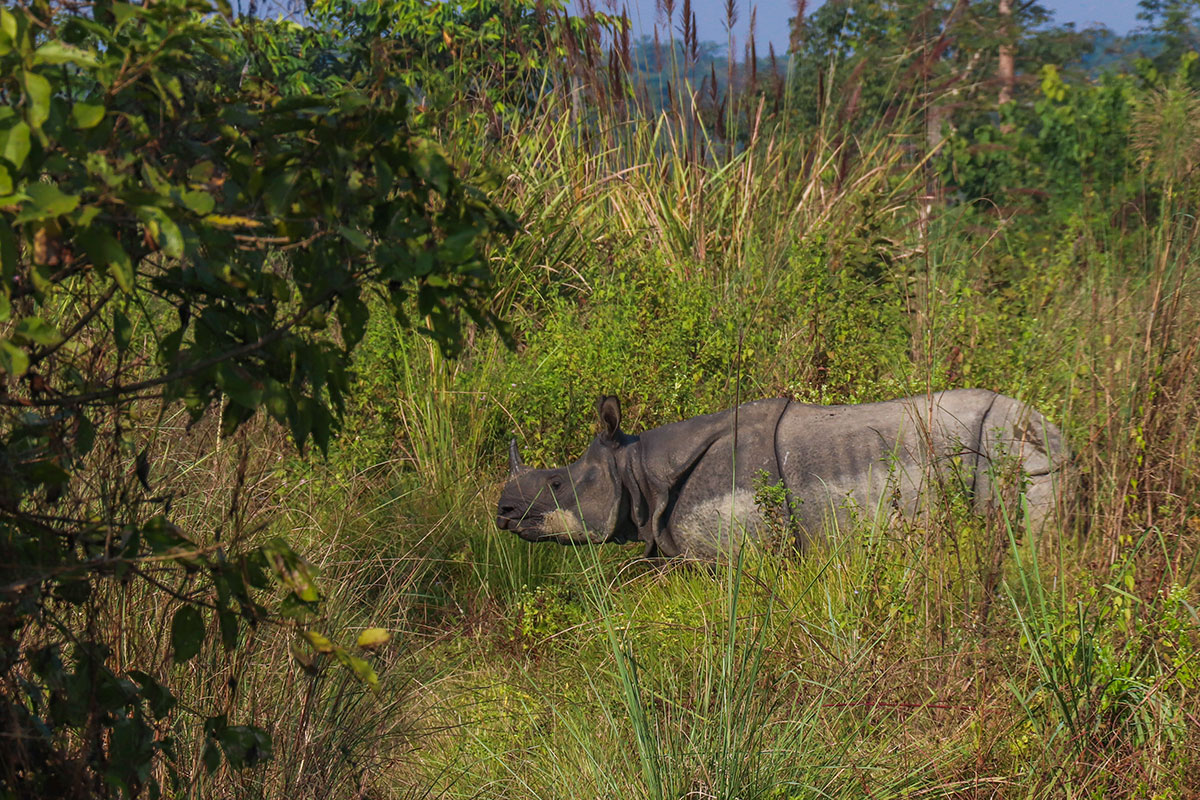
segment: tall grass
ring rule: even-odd
[[[263,772],[197,777],[195,796],[470,797],[816,798],[878,796],[1019,797],[1194,796],[1198,749],[1196,572],[1200,509],[1193,496],[1200,440],[1196,224],[1180,200],[1131,236],[1118,236],[1099,214],[1036,250],[1009,227],[975,233],[971,215],[947,208],[924,214],[930,157],[923,124],[933,98],[910,95],[873,123],[851,97],[821,97],[821,124],[796,130],[784,85],[731,60],[724,78],[694,76],[695,28],[689,21],[681,40],[666,34],[671,89],[658,95],[631,82],[628,39],[601,40],[595,25],[562,34],[563,68],[547,76],[536,109],[505,127],[490,156],[504,167],[503,201],[520,213],[526,232],[492,255],[499,281],[495,310],[515,324],[516,351],[480,332],[461,361],[448,364],[425,342],[376,319],[359,358],[360,400],[328,461],[278,462],[265,444],[251,454],[274,471],[247,520],[288,528],[324,570],[330,627],[387,626],[397,635],[377,661],[384,687],[377,696],[344,681],[329,665],[291,657],[286,638],[263,630],[237,665],[205,651],[214,672],[237,680],[205,689],[215,707],[271,721],[277,755]],[[625,390],[633,429],[772,393],[813,401],[857,401],[958,386],[983,386],[1019,396],[1065,427],[1083,477],[1076,525],[1035,537],[1013,512],[982,520],[948,497],[922,521],[889,525],[878,508],[801,560],[752,551],[718,566],[643,564],[633,551],[535,547],[495,531],[492,514],[508,436],[519,435],[534,461],[575,457],[592,433],[586,412],[597,394]],[[254,484],[233,453],[213,447],[181,460],[181,480],[236,489]],[[217,492],[196,495],[196,519],[221,518],[229,498]],[[179,715],[180,741],[198,739]]]

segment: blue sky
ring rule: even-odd
[[[1118,33],[1126,33],[1137,25],[1136,15],[1138,8],[1136,0],[1042,0],[1043,4],[1052,11],[1057,22],[1074,22],[1079,29],[1100,22]],[[756,40],[762,53],[766,52],[766,41],[772,42],[780,54],[785,50],[788,37],[788,19],[795,14],[792,0],[762,0],[754,4],[757,9]],[[724,42],[726,38],[724,23],[724,0],[692,0],[701,40]],[[615,0],[618,13],[623,3],[628,6],[635,32],[651,33],[655,20],[655,0]],[[740,18],[735,30],[739,51],[746,33],[749,16],[750,0],[736,0]],[[603,10],[612,7],[614,0],[594,0],[597,7]],[[820,5],[819,1],[808,3],[809,10]],[[682,0],[676,0],[677,10],[682,4]]]

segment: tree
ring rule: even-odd
[[[1013,45],[1008,39],[1010,35],[1010,28],[1013,15],[1012,0],[999,0],[998,7],[998,12],[1000,27],[999,33],[1001,41],[998,47],[998,55],[997,76],[1000,83],[1000,89],[998,102],[1002,106],[1012,101],[1016,78]]]
[[[1169,73],[1179,67],[1181,58],[1186,54],[1200,49],[1200,4],[1195,0],[1139,0],[1140,11],[1137,16],[1161,44],[1163,48],[1150,61],[1160,73]]]
[[[375,303],[454,353],[461,345],[463,313],[485,327],[500,324],[489,310],[490,278],[482,248],[487,233],[512,231],[513,222],[480,192],[457,178],[437,144],[413,133],[408,88],[370,63],[324,93],[287,97],[250,67],[255,20],[238,21],[203,0],[164,0],[140,6],[106,1],[54,8],[43,1],[0,8],[0,487],[0,729],[5,742],[0,795],[63,797],[168,791],[177,780],[171,742],[154,722],[181,711],[168,673],[116,664],[98,596],[139,586],[175,604],[170,633],[175,662],[188,662],[211,636],[232,650],[279,611],[317,654],[336,659],[370,685],[375,675],[368,661],[311,627],[319,593],[305,562],[285,543],[183,529],[173,522],[170,490],[155,485],[155,456],[143,432],[170,407],[182,406],[194,421],[215,410],[226,435],[261,413],[287,428],[297,447],[327,447],[353,383],[347,365]],[[250,766],[270,757],[270,739],[252,722],[214,714],[203,720],[206,768]],[[281,607],[271,600],[272,585],[284,587]]]

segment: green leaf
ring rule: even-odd
[[[141,694],[149,704],[151,712],[156,720],[161,720],[175,707],[177,700],[170,692],[151,676],[144,672],[132,669],[127,675],[141,686],[142,690]]]
[[[33,343],[45,346],[53,346],[63,342],[63,336],[58,330],[38,317],[26,317],[19,321],[14,331],[14,337],[19,341]]]
[[[31,127],[38,130],[49,117],[51,96],[51,84],[45,77],[29,70],[24,70],[22,74],[26,100],[26,117]]]
[[[13,190],[13,181],[11,176],[7,167],[0,165],[0,196],[6,196],[12,194]]]
[[[390,634],[386,629],[374,627],[363,630],[357,638],[357,646],[366,649],[374,649],[382,646],[390,640]]]
[[[276,422],[283,424],[287,419],[287,392],[281,383],[273,379],[267,378],[264,399],[267,411]]]
[[[275,538],[264,547],[263,552],[269,558],[278,578],[303,603],[316,603],[320,598],[311,568],[283,539]]]
[[[329,441],[333,431],[333,418],[325,406],[319,403],[314,403],[312,409],[312,426],[311,435],[314,442],[322,451],[327,453]]]
[[[78,102],[73,105],[71,112],[72,121],[75,128],[83,130],[90,129],[98,125],[104,118],[107,109],[102,105]]]
[[[218,746],[212,742],[208,742],[203,750],[202,759],[206,772],[210,774],[216,770],[220,763],[221,752]]]
[[[39,47],[34,54],[34,64],[45,64],[56,65],[66,63],[74,63],[84,66],[96,66],[98,63],[95,54],[56,40],[47,42]]]
[[[172,624],[172,646],[174,653],[174,660],[178,663],[186,662],[198,654],[203,643],[205,630],[202,616],[198,608],[192,605],[185,605],[176,612]]]
[[[217,366],[216,382],[219,388],[235,402],[244,408],[252,410],[257,409],[262,399],[262,392],[261,387],[255,379],[245,368],[236,366],[227,362],[223,362]]]
[[[40,182],[28,183],[24,188],[32,205],[25,207],[16,218],[18,222],[33,221],[56,217],[72,212],[79,205],[79,195],[70,195],[62,192],[56,184]]]
[[[183,201],[187,208],[197,215],[206,215],[211,213],[215,206],[215,202],[212,196],[208,192],[201,190],[191,190],[183,194]]]
[[[131,19],[140,16],[143,12],[141,8],[132,4],[123,2],[113,2],[111,6],[111,10],[116,20],[118,28],[123,25]]]
[[[157,363],[161,366],[166,367],[172,364],[178,353],[186,329],[181,327],[162,337],[157,350]]]
[[[79,240],[92,263],[99,268],[105,268],[125,293],[132,292],[134,287],[134,269],[130,258],[119,241],[106,232],[97,228],[90,228],[80,235]]]
[[[101,211],[100,206],[93,204],[87,204],[79,207],[71,217],[71,223],[75,229],[80,230],[87,228]]]
[[[226,651],[233,651],[237,646],[238,641],[239,623],[237,615],[233,612],[225,608],[218,608],[217,613],[222,642]]]
[[[177,526],[167,521],[162,515],[150,519],[142,528],[142,537],[153,553],[158,554],[166,553],[177,547],[189,547],[193,545]]]
[[[76,415],[77,425],[75,437],[74,448],[76,455],[82,456],[88,454],[91,450],[94,444],[95,438],[95,427],[86,415],[80,413]]]
[[[211,180],[215,172],[216,167],[213,162],[205,160],[197,163],[190,167],[188,171],[189,180],[199,183],[205,183]]]
[[[115,309],[113,316],[113,327],[114,339],[119,350],[123,352],[127,350],[131,342],[133,333],[133,327],[131,322],[127,316],[119,309]]]
[[[23,471],[27,479],[39,484],[50,486],[63,485],[69,481],[70,475],[53,459],[41,459],[24,465]]]
[[[366,235],[356,229],[344,226],[339,226],[339,232],[343,238],[353,247],[358,250],[364,252],[368,250],[370,246],[370,241]]]
[[[363,659],[349,654],[340,650],[336,655],[339,661],[351,671],[357,679],[366,684],[373,690],[377,690],[379,686],[379,678],[370,664]]]
[[[0,339],[0,368],[11,377],[19,378],[27,372],[29,365],[29,359],[25,351],[14,345],[9,339]]]
[[[256,411],[256,407],[248,407],[236,402],[228,402],[222,410],[221,421],[221,428],[222,436],[232,436],[242,424],[252,418]]]
[[[339,299],[336,311],[345,341],[349,347],[354,347],[363,339],[370,314],[368,306],[358,296],[351,294],[346,294]]]
[[[418,177],[430,184],[441,194],[445,195],[448,191],[451,173],[440,146],[431,141],[423,139],[415,139],[412,144],[411,162],[413,170]]]
[[[269,735],[262,729],[255,726],[226,726],[217,732],[216,736],[231,768],[238,769],[253,767],[270,760],[272,756],[272,743]]]
[[[18,27],[16,17],[4,7],[0,7],[0,55],[9,53],[16,42],[18,35]]]
[[[150,235],[165,255],[176,258],[181,257],[184,251],[184,242],[182,234],[177,224],[160,208],[153,206],[143,206],[138,208],[137,213],[139,217],[145,225]]]
[[[329,654],[335,652],[336,648],[332,641],[319,632],[308,630],[301,634],[318,653]]]
[[[15,168],[20,169],[24,164],[31,147],[31,130],[28,124],[21,119],[6,130],[0,132],[0,156],[12,163]]]
[[[287,413],[288,417],[288,424],[297,447],[303,449],[312,429],[312,409],[315,405],[311,399],[306,397],[302,397],[297,401],[288,403]]]

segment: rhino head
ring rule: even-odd
[[[499,498],[497,524],[502,529],[513,531],[527,541],[553,541],[562,544],[597,544],[612,541],[622,542],[637,537],[629,515],[629,494],[623,484],[622,475],[625,470],[626,448],[638,439],[620,431],[620,404],[616,397],[604,396],[596,403],[601,430],[581,458],[569,466],[552,469],[530,469],[521,463],[515,440],[510,445],[510,477]]]

